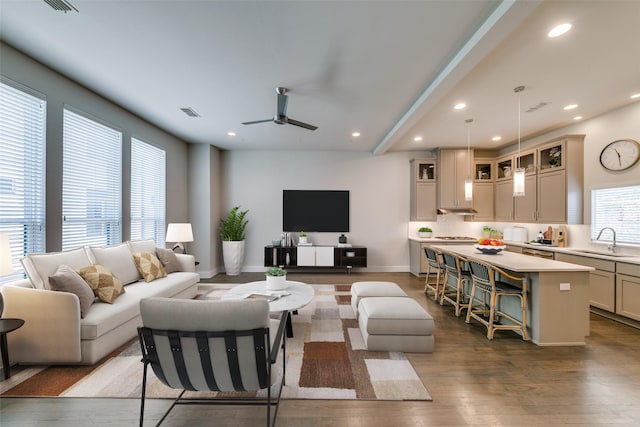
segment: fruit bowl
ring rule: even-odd
[[[506,248],[505,244],[501,246],[490,245],[486,245],[474,244],[474,247],[478,250],[484,254],[489,254],[494,255],[500,252]]]

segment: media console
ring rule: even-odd
[[[363,268],[367,267],[367,248],[359,246],[346,247],[324,246],[293,246],[289,247],[283,246],[266,246],[264,254],[264,267],[279,266],[289,270],[304,271],[324,271],[338,269],[346,269],[349,273],[352,268]]]

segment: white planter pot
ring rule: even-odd
[[[226,274],[230,276],[234,276],[239,275],[241,270],[244,254],[245,241],[222,241],[224,266]]]
[[[266,278],[266,288],[269,290],[280,290],[285,288],[286,286],[286,275],[284,276],[271,276],[267,275]]]
[[[308,242],[308,237],[306,236],[300,236],[299,239],[299,244],[307,244]]]
[[[432,237],[432,232],[418,232],[419,237],[423,238],[427,238]]]

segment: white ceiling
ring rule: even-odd
[[[486,0],[428,1],[112,1],[69,0],[79,12],[56,12],[42,0],[1,0],[0,5],[0,39],[189,143],[208,143],[224,149],[357,150],[378,153],[400,150],[423,150],[446,146],[466,146],[467,118],[475,119],[470,128],[473,146],[487,149],[517,141],[518,96],[512,90],[521,84],[527,88],[521,94],[523,138],[571,124],[578,113],[586,119],[633,102],[629,95],[640,91],[640,1],[533,1],[490,1]],[[241,122],[271,118],[276,110],[275,86],[289,87],[288,117],[320,127],[315,131],[270,123],[242,126]],[[545,36],[554,25],[565,21],[573,24],[572,31],[553,40]],[[189,118],[179,109],[191,106],[201,117]],[[469,107],[457,112],[451,107],[462,100]],[[548,104],[532,113],[524,112],[543,101]],[[568,113],[562,107],[572,102],[580,106]],[[490,141],[495,134],[504,138],[498,143]],[[417,134],[423,137],[422,144],[412,141]],[[350,135],[355,131],[362,133],[358,139]]]

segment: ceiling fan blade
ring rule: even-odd
[[[319,127],[313,125],[302,122],[289,118],[288,119],[288,124],[294,125],[300,127],[311,130],[315,130]]]
[[[288,99],[287,95],[283,93],[278,93],[277,98],[277,115],[280,116],[286,116],[286,114]]]
[[[243,125],[249,125],[261,123],[272,122],[273,120],[271,117],[270,119],[258,120],[259,121],[242,122]]]

